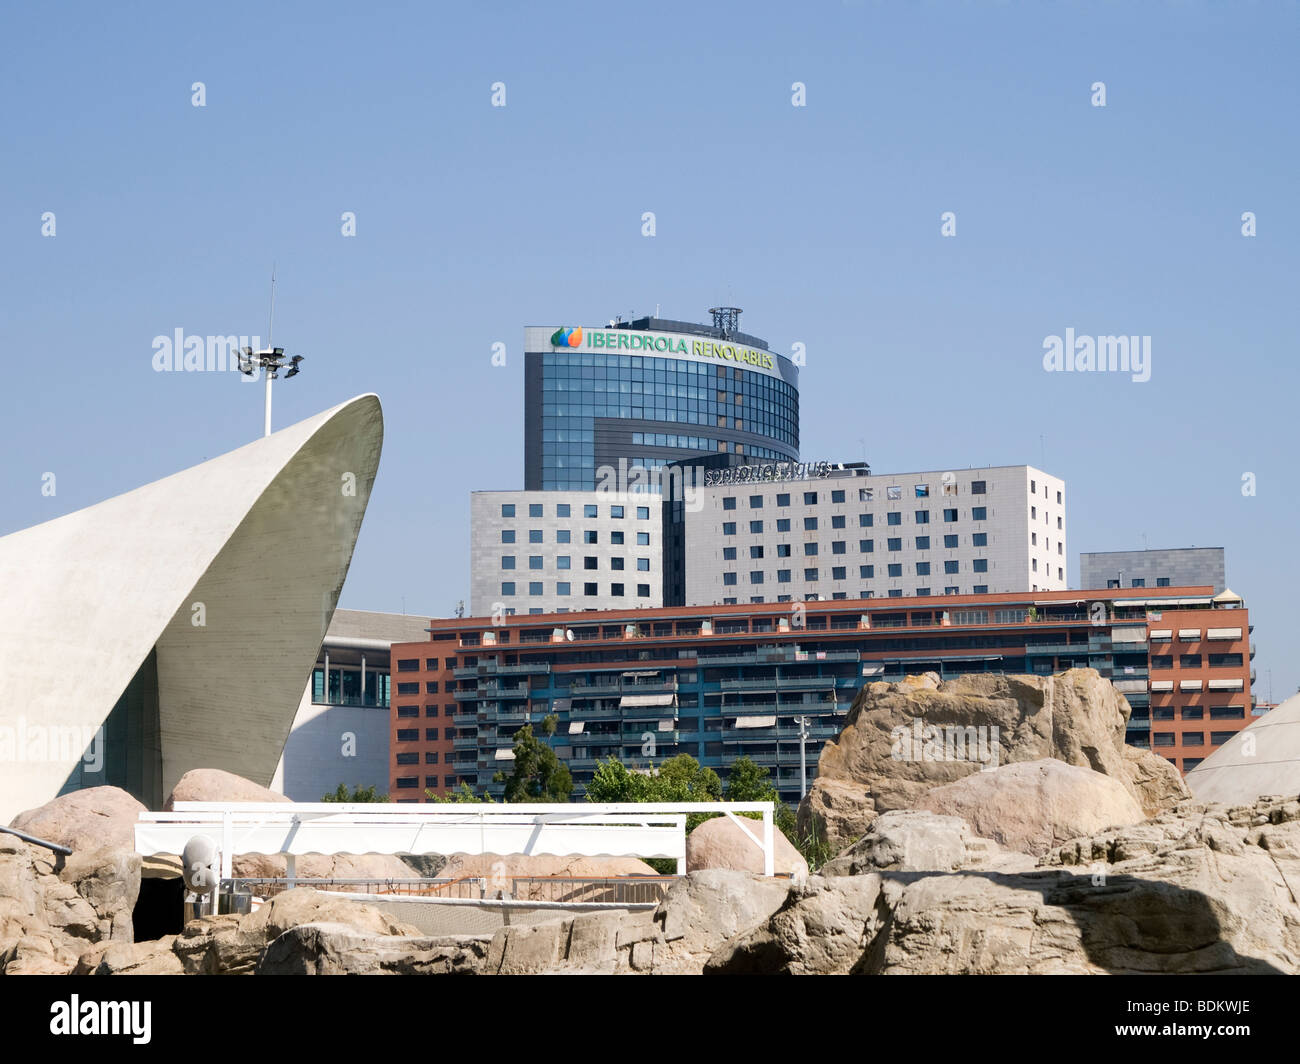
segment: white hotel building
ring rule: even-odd
[[[697,605],[1066,590],[1067,559],[1064,481],[1025,465],[879,475],[851,466],[833,468],[826,477],[738,482],[701,488],[702,506],[684,512],[685,603]]]

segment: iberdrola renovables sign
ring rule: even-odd
[[[677,333],[664,333],[630,329],[585,329],[581,327],[562,327],[547,335],[545,329],[531,328],[526,329],[526,350],[531,351],[568,351],[680,358],[735,365],[742,368],[779,376],[775,354],[732,342]]]

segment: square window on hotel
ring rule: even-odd
[[[736,535],[736,522],[724,522],[722,526],[722,535]]]
[[[986,494],[986,482],[981,480],[979,481],[973,481],[971,485],[971,494]]]
[[[1166,577],[1158,577],[1156,587],[1166,587],[1171,586],[1170,578]]]
[[[859,548],[861,553],[874,552],[874,540],[870,539],[863,539],[859,541]]]
[[[887,540],[887,550],[891,551],[900,551],[902,548],[902,541],[901,537],[889,537]]]
[[[888,565],[888,576],[894,578],[902,576],[902,567],[901,563],[892,563]]]
[[[568,582],[557,582],[556,589],[557,596],[569,596],[571,592],[571,584]]]
[[[929,510],[917,510],[914,515],[916,524],[922,524],[929,523]]]
[[[847,541],[832,541],[832,554],[845,554],[847,550]]]
[[[650,508],[647,506],[639,506],[636,508],[637,520],[648,520],[650,516]]]
[[[788,518],[779,518],[777,521],[777,532],[789,532],[791,529],[791,520]]]
[[[515,508],[514,504],[501,504],[501,516],[504,518],[513,518],[515,515]]]
[[[650,543],[650,534],[647,532],[638,532],[636,535],[636,544],[640,546],[648,546]]]
[[[978,572],[988,572],[988,559],[975,559],[972,564],[973,571]]]
[[[893,598],[901,598],[903,593],[901,589],[890,589],[888,592],[888,597]]]
[[[539,518],[543,516],[543,504],[537,503],[529,504],[529,517],[534,517]]]
[[[777,570],[777,579],[779,583],[787,583],[791,581],[791,570],[785,569]]]
[[[737,556],[737,547],[725,547],[723,550],[723,560],[735,560]]]
[[[777,544],[777,557],[791,557],[791,544]]]
[[[594,530],[585,530],[583,533],[583,542],[586,544],[594,544],[598,543],[598,531]]]
[[[637,597],[650,597],[650,584],[637,584]]]
[[[842,581],[846,579],[846,567],[841,566],[832,568],[832,579],[838,581]]]
[[[832,490],[832,504],[845,503],[845,490]]]
[[[930,562],[916,562],[916,575],[930,575]]]
[[[946,586],[944,590],[944,595],[958,595],[960,591],[958,586]]]
[[[873,499],[873,489],[867,488],[860,488],[858,494],[859,502],[872,501]]]
[[[543,556],[529,555],[529,568],[535,570],[539,570],[543,568]]]
[[[790,495],[787,493],[778,493],[776,497],[776,505],[779,507],[788,507],[790,504]]]
[[[598,567],[598,558],[595,556],[584,556],[584,570],[596,570]]]
[[[598,585],[593,582],[584,583],[584,597],[596,597],[598,594]]]
[[[842,529],[846,527],[846,519],[844,515],[834,515],[832,518],[832,529]]]
[[[921,484],[914,486],[915,498],[929,498],[929,485]]]
[[[818,569],[814,568],[809,568],[804,570],[804,578],[805,582],[818,582]]]
[[[540,582],[529,582],[529,592],[530,596],[541,596],[543,593],[543,584]]]
[[[505,544],[512,544],[516,542],[514,530],[501,530],[501,542]]]
[[[624,533],[620,531],[612,531],[610,534],[610,541],[612,545],[624,545]]]
[[[501,556],[501,568],[504,570],[511,570],[515,569],[515,556]]]
[[[818,527],[818,519],[815,517],[805,517],[803,524],[804,530],[816,530]]]
[[[886,491],[886,496],[887,500],[900,500],[902,497],[902,486],[887,486]]]
[[[958,547],[959,543],[958,544],[959,536],[950,534],[944,536],[944,545],[945,549],[954,549]]]
[[[987,546],[989,534],[982,532],[972,534],[972,542],[973,546],[982,547]]]
[[[959,561],[955,560],[949,560],[944,562],[944,570],[945,574],[955,574],[959,572]]]
[[[503,582],[501,585],[501,594],[504,596],[513,596],[515,593],[515,586],[514,582]]]
[[[979,521],[987,520],[987,511],[986,507],[974,507],[972,510],[972,520]]]
[[[734,586],[737,582],[737,572],[723,572],[723,584],[726,586]]]
[[[556,516],[559,518],[569,518],[571,515],[571,511],[570,504],[556,504]]]
[[[974,585],[972,592],[974,594],[988,594],[988,585]]]
[[[618,571],[624,569],[624,559],[621,557],[615,557],[610,559],[611,569]]]
[[[926,536],[920,536],[915,538],[915,549],[920,550],[928,550],[930,547],[930,537]]]
[[[646,558],[637,558],[637,571],[650,571],[650,559]]]
[[[818,542],[809,542],[804,544],[804,550],[803,552],[805,556],[816,556],[818,553]]]
[[[803,498],[805,505],[817,505],[817,492],[805,492]]]
[[[763,571],[751,571],[749,575],[751,584],[762,584],[764,580],[764,575]]]
[[[764,557],[764,546],[751,546],[749,549],[749,556],[753,559],[760,559]]]
[[[901,525],[901,512],[889,512],[887,515],[887,525],[892,526],[897,526]]]
[[[584,504],[584,518],[596,518],[598,515],[598,507],[594,504]]]
[[[751,521],[749,524],[749,530],[751,534],[761,534],[763,531],[763,521]]]
[[[568,570],[571,566],[571,556],[557,556],[557,568],[563,570]]]
[[[612,597],[624,597],[625,593],[624,584],[620,583],[613,583],[611,586],[611,591],[610,593]]]
[[[952,523],[958,521],[958,512],[956,508],[946,508],[943,512],[943,520],[947,523]]]
[[[749,505],[751,509],[763,508],[764,498],[760,495],[751,495],[749,498]]]
[[[860,527],[873,527],[873,514],[859,514],[859,523]]]
[[[722,501],[724,510],[735,510],[737,505],[737,501],[736,497],[723,497]]]
[[[544,534],[542,529],[534,529],[529,531],[529,543],[542,543],[544,540]]]
[[[557,530],[556,537],[556,543],[571,543],[571,530],[563,529],[561,530]]]
[[[610,517],[614,519],[624,519],[624,507],[621,505],[612,505],[610,508]]]
[[[859,567],[860,574],[860,578],[865,579],[870,579],[874,578],[874,565],[863,565]]]

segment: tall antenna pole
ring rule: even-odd
[[[272,434],[272,373],[266,371],[265,376],[264,431],[264,437]],[[271,282],[270,312],[268,326],[267,348],[272,350],[275,289],[275,266],[273,262]]]

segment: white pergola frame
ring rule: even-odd
[[[735,813],[761,812],[762,834],[754,840],[763,852],[764,876],[774,876],[774,802],[507,804],[483,803],[414,804],[178,802],[171,812],[142,812],[135,827],[136,851],[142,855],[180,854],[194,835],[211,836],[220,853],[220,880],[231,880],[235,855],[285,855],[290,886],[295,881],[295,858],[300,855],[383,854],[614,856],[675,859],[679,876],[686,871],[685,825],[688,813],[720,812],[754,836]],[[213,893],[213,911],[219,890]]]

